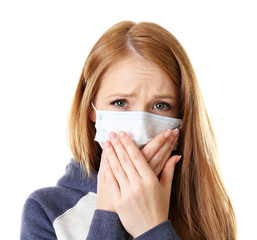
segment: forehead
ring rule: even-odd
[[[173,93],[177,94],[178,88],[174,82],[166,72],[157,64],[138,55],[131,55],[121,60],[110,67],[103,76],[100,84],[99,91],[110,91],[120,89],[126,91],[134,91],[138,90],[142,88],[146,88],[160,93],[167,93],[172,91]]]

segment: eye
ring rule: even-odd
[[[171,106],[170,105],[166,103],[161,102],[154,105],[155,110],[156,109],[159,110],[170,110],[171,108]]]
[[[126,107],[127,103],[126,100],[125,100],[119,99],[121,100],[116,100],[112,102],[111,101],[111,105],[114,105],[119,108],[123,108]]]

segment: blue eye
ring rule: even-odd
[[[171,109],[171,106],[169,104],[160,102],[160,103],[155,104],[154,108],[158,110],[167,110]]]
[[[111,105],[115,105],[116,107],[121,108],[126,107],[127,104],[125,100],[116,100],[112,102]]]

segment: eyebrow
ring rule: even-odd
[[[138,95],[135,93],[115,93],[113,94],[112,94],[108,96],[107,97],[107,98],[118,97],[135,97]],[[175,99],[177,98],[172,95],[153,95],[153,98],[158,99],[172,99],[177,100]]]
[[[168,99],[172,99],[176,100],[176,97],[172,95],[153,95],[153,97],[159,99],[157,98]]]
[[[112,94],[108,96],[107,97],[107,98],[118,97],[134,97],[138,94],[132,93],[115,93],[113,94]]]

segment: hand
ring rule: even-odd
[[[97,183],[97,209],[100,209],[112,212],[116,212],[112,202],[112,198],[111,194],[107,191],[106,190],[108,186],[109,182],[108,184],[105,174],[105,166],[104,162],[108,160],[107,159],[104,150],[102,153],[99,171],[98,170]]]
[[[169,158],[164,167],[160,176],[160,182],[149,166],[146,160],[141,152],[127,134],[121,131],[119,139],[116,133],[111,133],[110,136],[111,142],[107,140],[104,144],[104,150],[107,158],[104,162],[105,166],[105,174],[107,182],[107,187],[106,191],[110,190],[112,197],[114,206],[124,227],[134,238],[157,225],[168,219],[171,186],[175,165],[180,158],[177,156],[173,156]]]
[[[141,151],[146,160],[151,168],[154,172],[157,177],[163,168],[163,167],[170,155],[177,141],[178,130],[167,130],[160,133],[145,146]],[[116,212],[112,202],[110,194],[106,190],[107,181],[104,173],[105,171],[104,166],[104,161],[107,161],[106,157],[103,150],[102,154],[99,172],[98,173],[97,199],[97,209],[108,210],[106,211]]]
[[[143,155],[147,161],[150,167],[154,172],[156,176],[158,176],[162,170],[164,165],[171,154],[177,142],[178,138],[179,130],[177,129],[172,129],[174,130],[167,129],[169,130],[164,131],[159,134],[146,145],[141,151]]]

